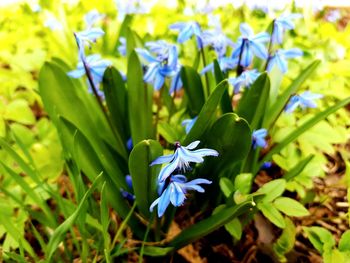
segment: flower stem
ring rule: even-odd
[[[204,69],[207,65],[205,57],[205,55],[203,45],[200,50],[201,55],[202,57],[203,67]],[[209,82],[209,79],[207,73],[205,73],[206,87],[207,93],[208,98],[210,94]]]
[[[270,61],[272,50],[273,43],[272,42],[272,38],[275,28],[275,20],[273,20],[272,23],[271,35],[268,48],[268,57],[266,61],[265,70],[266,72],[269,63]]]

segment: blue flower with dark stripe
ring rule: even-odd
[[[316,108],[317,106],[317,102],[316,104],[315,100],[323,98],[323,95],[310,92],[311,91],[306,91],[301,94],[292,96],[290,100],[285,109],[286,114],[287,113],[291,113],[297,109],[299,107],[303,108],[301,109],[312,108]]]
[[[183,43],[188,40],[193,36],[195,36],[197,41],[198,47],[198,48],[202,48],[203,47],[202,38],[202,34],[201,29],[198,23],[194,21],[190,21],[188,22],[178,22],[173,24],[169,26],[170,29],[179,31],[179,34],[177,39],[178,43]]]
[[[190,163],[201,163],[204,161],[203,157],[208,156],[217,156],[220,154],[216,150],[203,148],[203,149],[193,150],[198,146],[201,141],[195,141],[186,146],[181,146],[179,142],[175,142],[175,150],[174,154],[167,155],[161,156],[156,159],[150,164],[151,166],[159,164],[170,163],[162,168],[160,172],[158,177],[158,181],[161,182],[165,181],[175,170],[184,171],[190,168]]]
[[[234,92],[235,94],[239,93],[240,89],[243,87],[250,87],[253,82],[257,79],[260,74],[256,69],[252,69],[254,70],[246,70],[242,72],[242,74],[237,77],[233,78],[229,78],[228,81],[234,88]]]
[[[239,38],[235,48],[232,54],[232,58],[240,58],[240,65],[244,67],[248,67],[252,62],[254,55],[262,59],[266,60],[268,56],[267,48],[263,44],[269,41],[270,37],[268,33],[264,32],[254,35],[252,28],[246,23],[242,23],[240,26],[240,31],[242,35]]]
[[[300,18],[303,16],[300,14],[293,13],[291,14],[284,14],[282,15],[278,18],[274,20],[274,26],[272,36],[272,43],[277,43],[281,44],[283,40],[284,31],[294,29],[295,26],[292,20]]]
[[[101,59],[101,56],[97,54],[92,55],[88,56],[85,58],[83,58],[87,67],[90,71],[93,81],[96,87],[98,86],[101,81],[102,81],[104,72],[108,66],[110,66],[113,64],[109,61],[104,59]],[[67,73],[70,77],[74,78],[78,78],[82,77],[86,73],[84,65],[82,61],[80,61],[77,66],[77,69],[69,72]]]
[[[184,202],[186,198],[186,193],[190,190],[194,190],[202,193],[205,191],[200,184],[211,184],[212,182],[206,179],[199,178],[188,182],[184,175],[176,174],[178,175],[172,175],[169,179],[168,185],[158,198],[152,203],[150,207],[150,211],[152,212],[155,206],[158,205],[158,212],[157,210],[158,217],[162,217],[171,202],[175,207],[181,206]]]
[[[286,50],[280,49],[275,52],[274,55],[271,56],[268,62],[267,71],[271,71],[271,70],[275,65],[279,68],[282,73],[286,73],[288,69],[288,66],[287,59],[290,59],[302,56],[304,54],[303,53],[300,49],[296,48],[291,48],[293,49]]]

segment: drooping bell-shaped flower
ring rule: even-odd
[[[233,78],[229,78],[228,81],[234,88],[234,92],[235,94],[239,93],[240,89],[244,87],[250,87],[253,82],[257,79],[260,74],[256,69],[252,69],[254,70],[246,70],[242,72],[242,74],[237,77]]]
[[[271,71],[271,70],[275,65],[279,68],[282,73],[286,73],[288,69],[288,66],[287,59],[290,59],[298,57],[303,55],[303,52],[299,49],[297,48],[293,48],[288,50],[281,49],[277,50],[270,58],[268,62],[267,69],[267,71]]]

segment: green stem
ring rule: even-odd
[[[272,21],[272,26],[271,35],[268,48],[268,57],[266,61],[265,70],[266,71],[271,58],[272,48],[273,44],[272,42],[272,38],[275,28],[275,20]]]
[[[205,48],[201,47],[200,52],[202,57],[203,67],[204,69],[207,65],[205,57],[204,49]],[[208,98],[210,94],[209,81],[208,75],[206,72],[205,75],[206,87],[207,93]]]
[[[139,257],[139,263],[142,263],[143,262],[143,258],[145,242],[146,242],[150,229],[153,222],[154,214],[156,213],[152,213],[152,214],[148,223],[146,231],[144,237],[141,247]]]

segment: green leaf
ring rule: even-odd
[[[161,136],[168,142],[173,144],[174,142],[178,140],[179,136],[177,132],[172,125],[171,125],[167,122],[159,122],[158,125],[158,131]]]
[[[95,180],[92,184],[90,188],[85,194],[73,214],[72,214],[57,228],[56,228],[51,237],[47,246],[46,255],[48,259],[49,260],[50,260],[54,253],[56,251],[59,244],[66,237],[65,235],[67,231],[71,228],[83,209],[86,201],[90,196],[93,192],[99,183],[101,178],[102,178],[102,174],[98,175]]]
[[[116,139],[104,115],[95,98],[80,86],[78,81],[70,78],[67,75],[60,67],[52,63],[46,62],[40,72],[39,79],[39,90],[46,110],[56,125],[57,127],[58,116],[62,116],[77,127],[84,135],[99,154],[108,156],[111,160],[116,159],[107,150],[105,145],[106,143],[126,161],[127,155],[124,144]]]
[[[220,188],[221,190],[227,198],[229,197],[234,190],[234,186],[230,179],[226,177],[222,177],[219,182]]]
[[[126,32],[126,55],[129,60],[132,53],[133,53],[135,48],[139,47],[143,47],[142,39],[138,36],[136,32],[134,31],[129,27],[127,27]],[[128,62],[128,66],[129,68],[129,64]]]
[[[151,204],[157,197],[157,177],[160,169],[160,165],[150,166],[150,163],[162,154],[163,150],[159,142],[152,140],[144,140],[137,144],[133,149],[130,155],[129,160],[129,169],[131,177],[132,177],[133,187],[136,199],[136,202],[139,209],[146,218],[149,218],[150,215],[149,208]]]
[[[274,206],[280,211],[285,214],[289,216],[300,217],[307,216],[310,214],[309,212],[302,204],[291,198],[285,197],[278,197],[278,198],[274,200]]]
[[[350,230],[346,230],[348,231],[345,231],[342,235],[340,240],[339,243],[338,247],[341,252],[350,252]]]
[[[261,202],[257,205],[258,208],[269,221],[275,225],[280,228],[285,228],[285,222],[284,218],[280,212],[271,204],[273,203]]]
[[[242,194],[248,194],[250,193],[253,181],[253,175],[250,173],[241,173],[236,176],[234,182],[234,186],[235,190],[237,190]]]
[[[107,106],[110,114],[110,118],[113,125],[116,130],[119,137],[121,141],[124,146],[129,135],[128,126],[127,97],[127,93],[123,79],[119,71],[112,67],[108,67],[105,72],[103,79],[103,88],[105,95]]]
[[[239,219],[237,217],[230,222],[224,225],[225,229],[237,240],[240,240],[242,235],[242,225]]]
[[[262,73],[252,85],[250,88],[245,90],[244,94],[239,103],[237,107],[237,114],[243,118],[247,120],[250,125],[252,130],[254,130],[258,128],[262,119],[268,102],[270,86],[270,81],[267,73]]]
[[[185,91],[185,93],[188,98],[188,103],[191,118],[193,118],[199,114],[205,102],[205,99],[203,87],[200,76],[197,72],[196,70],[189,66],[183,66],[181,69],[181,77]]]
[[[139,59],[135,51],[134,51],[129,55],[127,76],[128,98],[128,103],[129,117],[132,141],[134,145],[145,139],[150,139],[154,138],[153,132],[152,117],[152,96],[153,92],[152,88],[144,84],[143,79],[143,73],[141,64]]]
[[[265,118],[263,127],[268,127],[273,124],[283,110],[285,106],[289,99],[305,81],[309,76],[313,73],[320,63],[320,60],[316,60],[313,62],[304,70],[302,72],[290,85],[281,95],[277,97],[276,102],[272,105],[271,106],[268,111]]]
[[[314,157],[314,155],[310,155],[301,161],[291,169],[285,174],[284,173],[283,179],[287,180],[285,181],[289,181],[291,180],[301,173],[304,169],[310,162]]]
[[[22,99],[18,99],[11,101],[5,108],[5,110],[3,114],[3,118],[6,120],[15,121],[25,125],[31,125],[35,123],[35,117],[26,100]]]
[[[166,255],[175,249],[172,247],[159,247],[149,246],[145,246],[143,251],[144,255],[147,255],[153,257],[165,256]]]
[[[283,179],[275,179],[265,184],[260,188],[258,189],[257,193],[264,194],[265,194],[265,197],[262,199],[266,202],[268,202],[272,201],[278,197],[282,195],[285,190],[286,185],[286,181]]]
[[[273,245],[273,249],[276,254],[281,262],[287,262],[285,257],[284,255],[292,250],[294,246],[296,238],[296,228],[293,223],[289,218],[285,218],[285,223],[286,225],[282,232],[280,236]]]
[[[295,140],[302,134],[318,123],[320,121],[324,119],[341,108],[349,104],[350,102],[350,97],[341,101],[321,112],[317,114],[313,117],[304,123],[284,138],[280,143],[276,145],[272,148],[270,150],[264,157],[260,162],[258,166],[259,168],[265,162],[271,159],[272,155],[279,152],[287,145]],[[256,173],[257,171],[253,172]]]
[[[335,244],[335,240],[331,232],[324,228],[315,226],[313,227],[303,227],[303,229],[310,241],[313,245],[321,254],[333,248]]]
[[[232,106],[231,101],[228,90],[228,86],[221,99],[221,104],[220,102],[222,113],[225,113],[232,112]],[[218,61],[215,59],[213,63],[214,63],[214,73],[217,86],[221,81],[222,81],[226,78],[220,68]]]
[[[183,145],[187,145],[195,140],[197,140],[202,136],[209,126],[211,121],[215,115],[218,105],[224,92],[227,88],[227,81],[224,81],[217,85],[217,86],[213,92],[211,94],[201,109],[197,119],[192,128],[185,138],[183,144]]]
[[[205,219],[185,229],[171,240],[168,245],[176,250],[191,243],[200,238],[210,233],[233,220],[235,218],[245,213],[248,213],[254,205],[252,201],[246,201],[237,205],[229,207],[225,207],[216,213]]]
[[[247,155],[250,149],[251,145],[251,132],[248,123],[237,115],[233,113],[226,113],[215,122],[212,127],[208,133],[208,143],[209,147],[215,149],[219,152],[219,157],[216,159],[209,162],[214,167],[216,172],[223,171],[225,167],[231,166],[239,161],[243,160]]]

